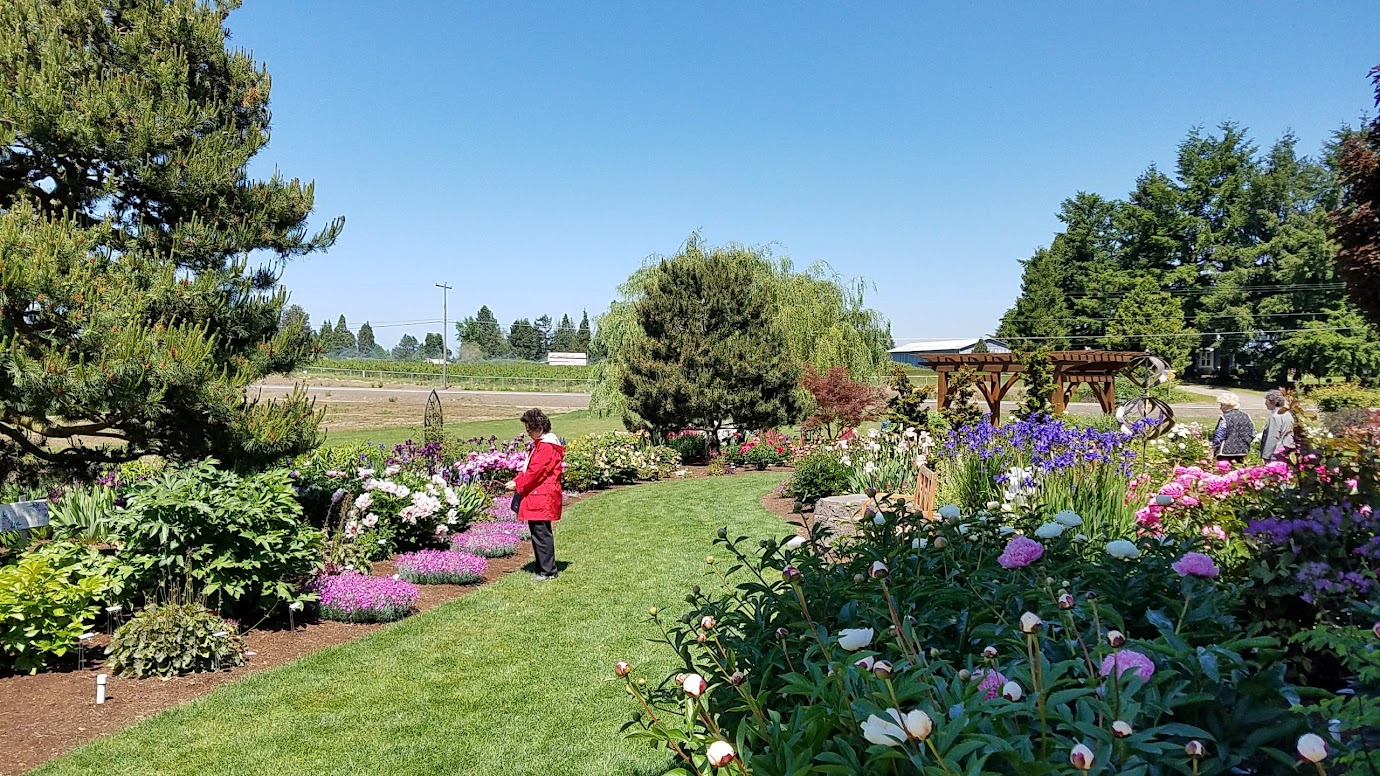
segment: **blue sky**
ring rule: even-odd
[[[1374,2],[773,3],[485,3],[250,0],[229,18],[233,44],[250,50],[273,73],[273,141],[254,163],[254,172],[316,180],[318,220],[344,214],[347,228],[334,249],[290,266],[284,281],[315,322],[344,313],[353,326],[440,318],[440,282],[449,281],[452,319],[489,304],[501,320],[606,309],[618,284],[650,254],[673,253],[693,229],[713,243],[769,244],[801,265],[824,259],[844,276],[865,276],[878,286],[872,303],[891,319],[896,338],[976,336],[992,330],[1019,288],[1019,259],[1051,241],[1060,201],[1081,189],[1121,197],[1151,162],[1172,170],[1176,145],[1193,125],[1238,121],[1264,146],[1291,129],[1311,154],[1344,122],[1356,125],[1373,110],[1368,68],[1380,63]],[[381,345],[440,325],[383,326],[375,330]]]

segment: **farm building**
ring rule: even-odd
[[[914,354],[923,353],[941,353],[964,354],[983,351],[978,347],[979,343],[985,344],[987,353],[1007,353],[1012,351],[1003,341],[993,338],[983,337],[981,338],[934,340],[920,340],[908,342],[891,349],[889,353],[893,361],[914,366],[921,366]]]

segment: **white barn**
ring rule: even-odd
[[[975,338],[936,340],[920,340],[908,342],[893,348],[889,352],[893,361],[914,366],[920,366],[915,355],[921,353],[943,353],[962,354],[973,353],[980,342],[985,343],[988,353],[1011,353],[1009,346],[1001,340],[988,337]]]

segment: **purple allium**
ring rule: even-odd
[[[489,558],[506,557],[513,555],[516,551],[520,541],[515,535],[489,531],[476,531],[472,529],[453,537],[452,545],[455,550],[462,551]]]
[[[973,672],[972,680],[980,680],[979,690],[985,693],[985,700],[995,700],[1001,693],[1002,688],[1008,680],[1000,671],[981,669]]]
[[[1008,569],[1022,568],[1041,558],[1044,552],[1044,548],[1040,543],[1025,536],[1016,536],[1010,540],[1003,552],[997,559],[1001,566]]]
[[[1172,569],[1182,577],[1194,576],[1204,578],[1216,578],[1219,574],[1219,570],[1212,559],[1208,556],[1197,552],[1188,552],[1178,561],[1172,564]]]
[[[396,556],[395,560],[399,574],[403,579],[420,584],[468,584],[482,580],[487,569],[487,561],[478,555],[466,552],[439,550],[421,550]]]
[[[400,619],[415,609],[420,591],[411,583],[394,578],[369,576],[359,572],[350,572],[319,578],[313,586],[320,596],[320,612],[323,619],[347,622],[386,622]]]
[[[1115,668],[1118,678],[1128,671],[1134,669],[1142,681],[1149,681],[1155,671],[1155,666],[1152,660],[1144,654],[1132,650],[1122,649],[1106,657],[1101,665],[1100,672],[1102,676],[1109,676]]]

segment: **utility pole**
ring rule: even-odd
[[[448,292],[452,287],[444,283],[434,284],[443,291],[443,315],[442,342],[442,389],[448,389],[447,369],[448,367],[448,317],[447,302]]]

